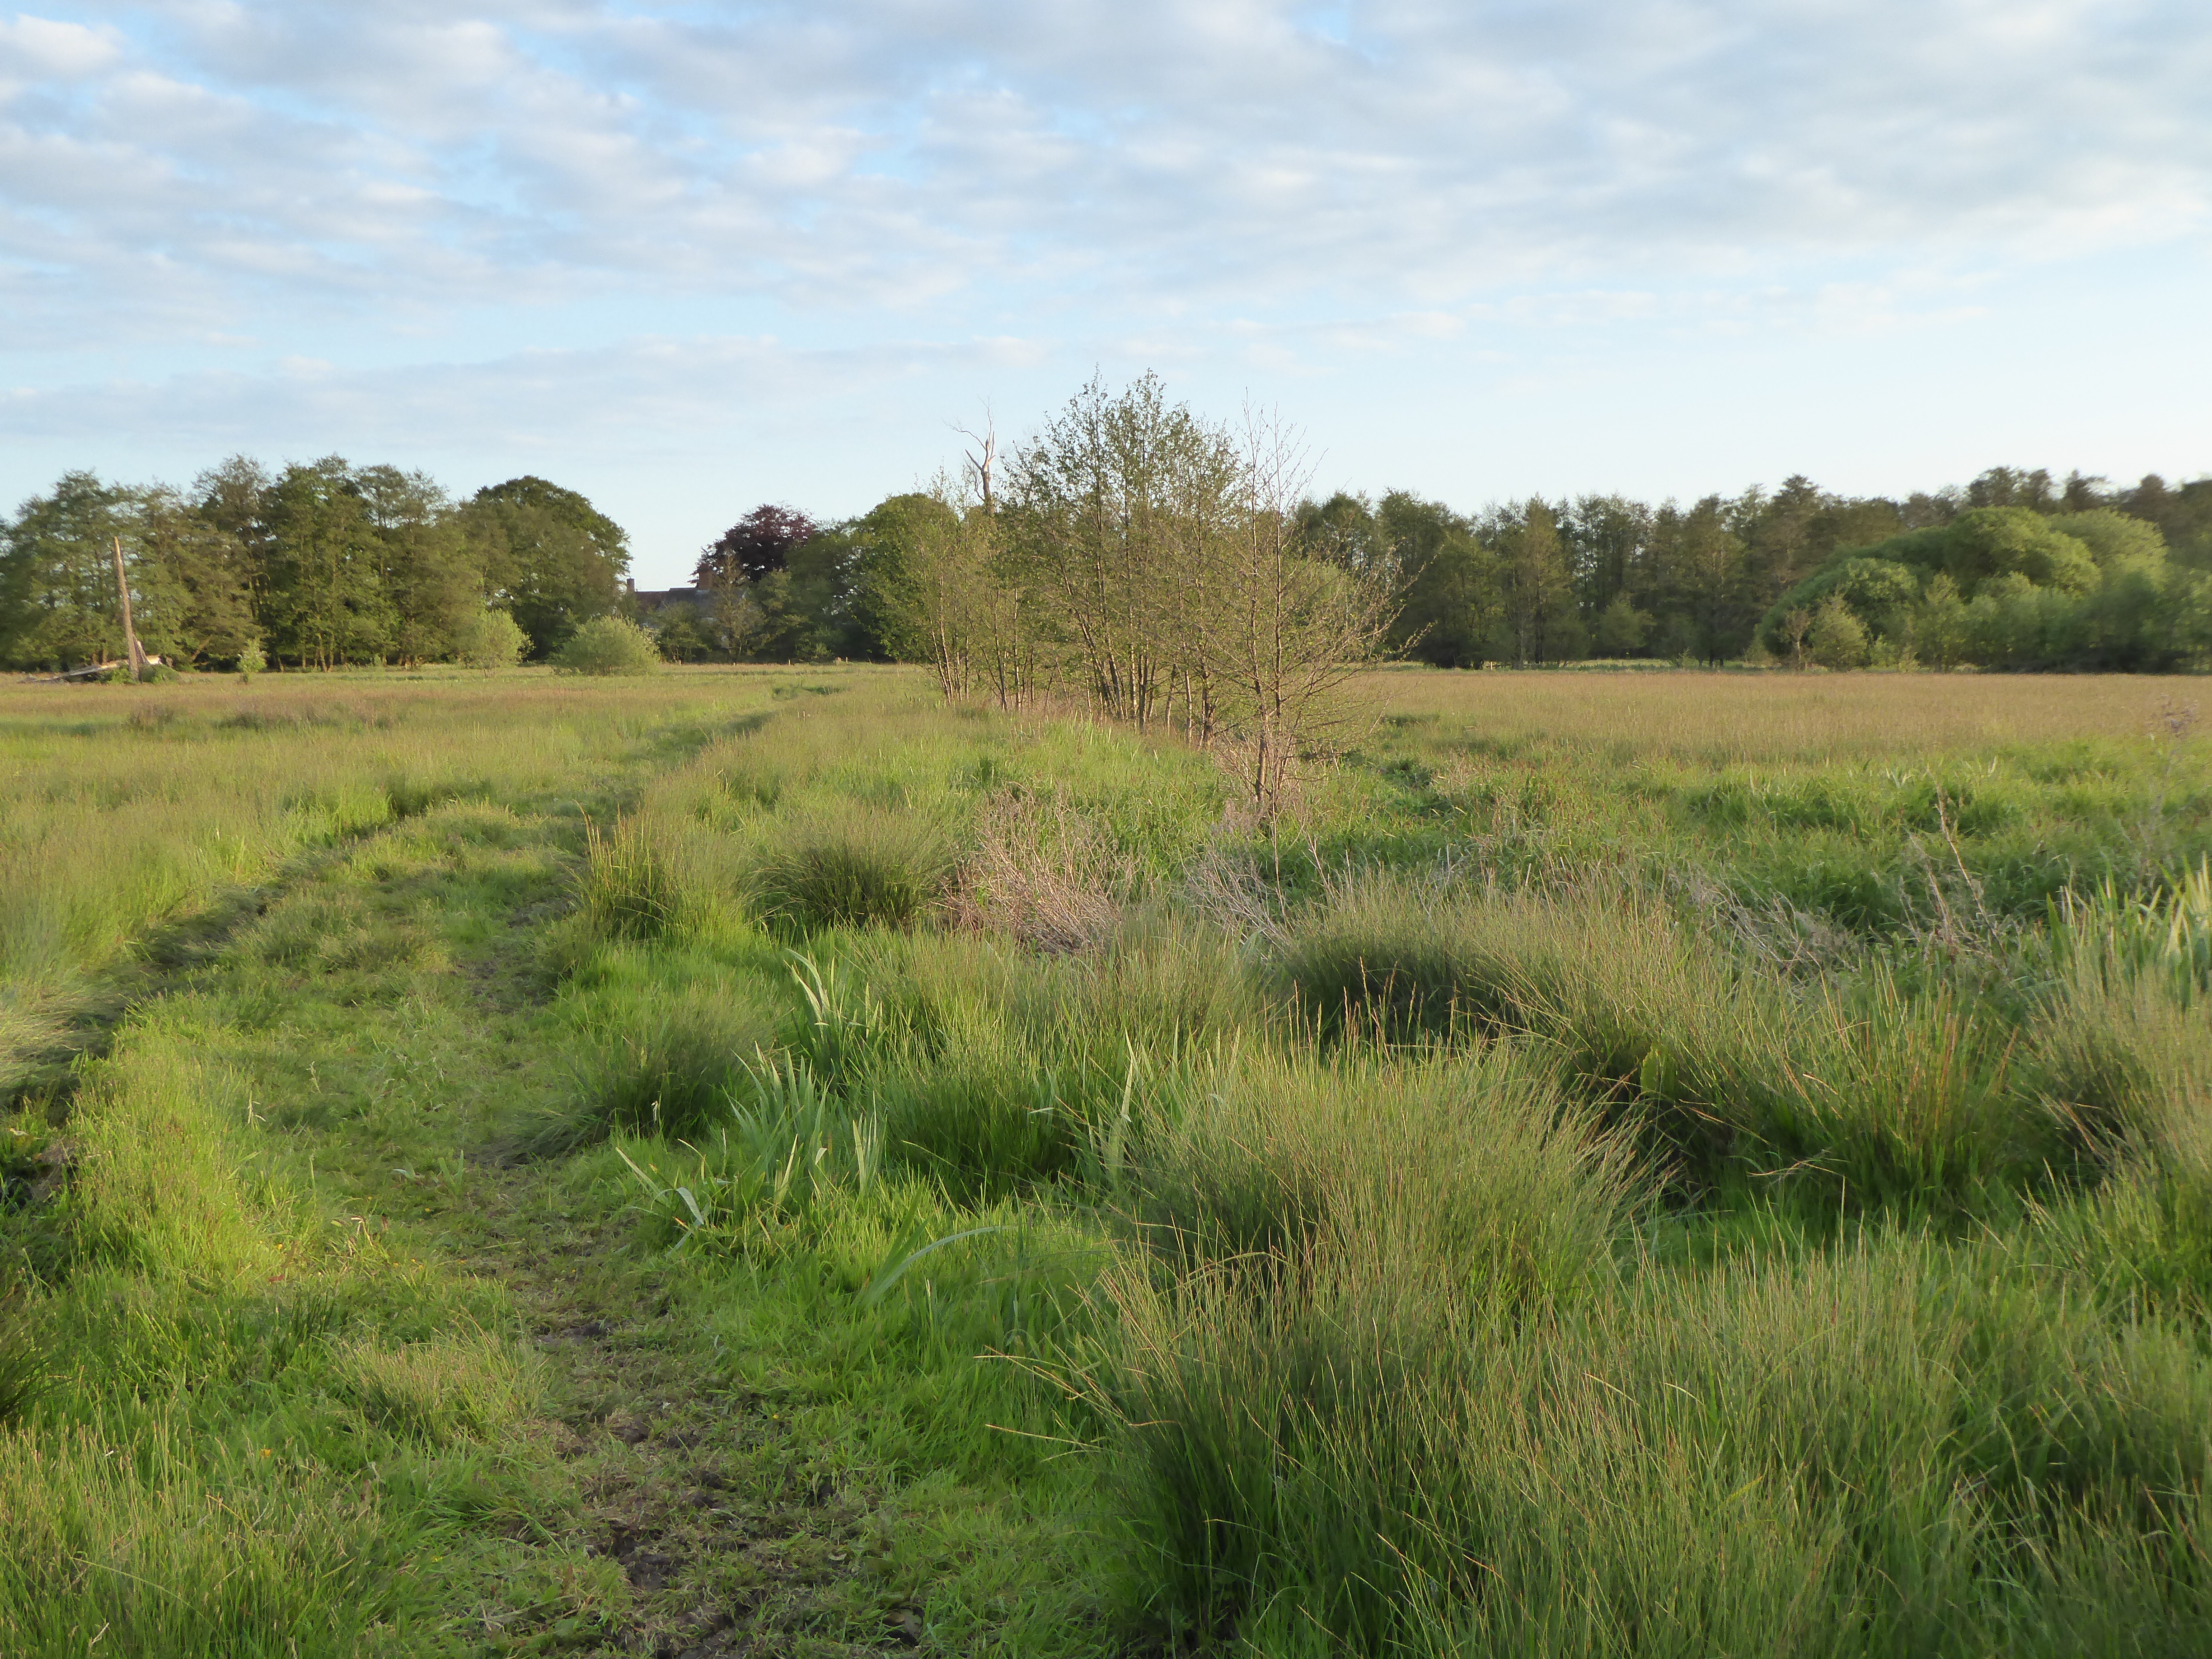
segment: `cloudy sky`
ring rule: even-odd
[[[1411,488],[1469,508],[1497,497],[1609,489],[1686,496],[1808,472],[1832,489],[1898,491],[1963,479],[1993,462],[2191,477],[2212,467],[2212,14],[2202,0],[1469,0],[1301,5],[1261,0],[823,0],[783,4],[569,0],[179,0],[0,12],[0,511],[71,466],[180,482],[226,453],[398,461],[464,489],[529,471],[582,489],[633,531],[641,586],[678,579],[702,543],[760,500],[847,514],[933,471],[988,405],[1011,439],[1088,378],[1160,371],[1174,393],[1224,416],[1252,398],[1305,429],[1322,487]]]

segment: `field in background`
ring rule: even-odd
[[[2194,1650],[2212,1605],[2202,1504],[2212,1437],[2212,767],[2184,680],[1383,672],[1350,752],[1309,769],[1291,815],[1255,823],[1205,755],[1101,723],[940,706],[915,674],[828,669],[685,674],[628,684],[368,677],[0,693],[6,1007],[18,1024],[0,1244],[0,1628],[11,1651],[373,1652],[1147,1652],[2000,1654]],[[104,1057],[56,1065],[93,1022],[112,1023]]]
[[[1668,670],[1452,673],[1393,667],[1364,677],[1361,687],[1374,707],[1401,721],[1432,717],[1465,725],[1467,738],[1508,750],[1533,744],[1615,759],[1671,759],[1716,765],[1890,759],[1911,762],[2083,739],[2131,743],[2164,734],[2163,711],[2186,712],[2202,702],[2203,682],[2197,677],[1881,674],[1855,677],[1782,672],[1713,673]]]

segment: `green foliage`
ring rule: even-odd
[[[453,627],[450,637],[455,659],[468,667],[489,670],[513,666],[520,662],[530,644],[528,637],[507,611],[482,607],[465,616]]]
[[[1864,665],[1868,650],[1868,632],[1841,594],[1832,593],[1820,605],[1806,635],[1807,651],[1816,664],[1832,669],[1850,669]]]
[[[1637,609],[1625,594],[1616,594],[1599,617],[1593,632],[1593,643],[1601,656],[1626,658],[1641,648],[1650,630],[1652,619],[1649,613]]]
[[[129,492],[102,483],[89,471],[65,473],[51,495],[27,501],[8,531],[0,595],[9,607],[0,617],[0,646],[15,665],[74,667],[125,655],[111,546],[131,529]]]
[[[562,672],[594,676],[658,673],[664,663],[653,636],[627,618],[602,615],[583,623],[551,655],[552,665]]]
[[[550,656],[583,626],[615,611],[620,578],[628,568],[627,535],[578,494],[532,476],[480,489],[460,514],[460,528],[483,573],[483,590],[495,605],[507,611],[531,638],[533,655]]]

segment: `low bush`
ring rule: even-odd
[[[455,629],[453,637],[454,659],[465,667],[484,670],[512,667],[520,662],[531,644],[528,636],[507,611],[487,608],[470,613]]]
[[[569,639],[552,653],[550,659],[557,672],[593,676],[637,675],[659,672],[664,665],[656,642],[647,631],[626,619],[610,616],[593,618],[583,623]]]

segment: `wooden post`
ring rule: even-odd
[[[147,659],[136,635],[119,536],[112,539],[113,559],[118,592],[122,625],[133,683],[143,680],[147,665]]]

